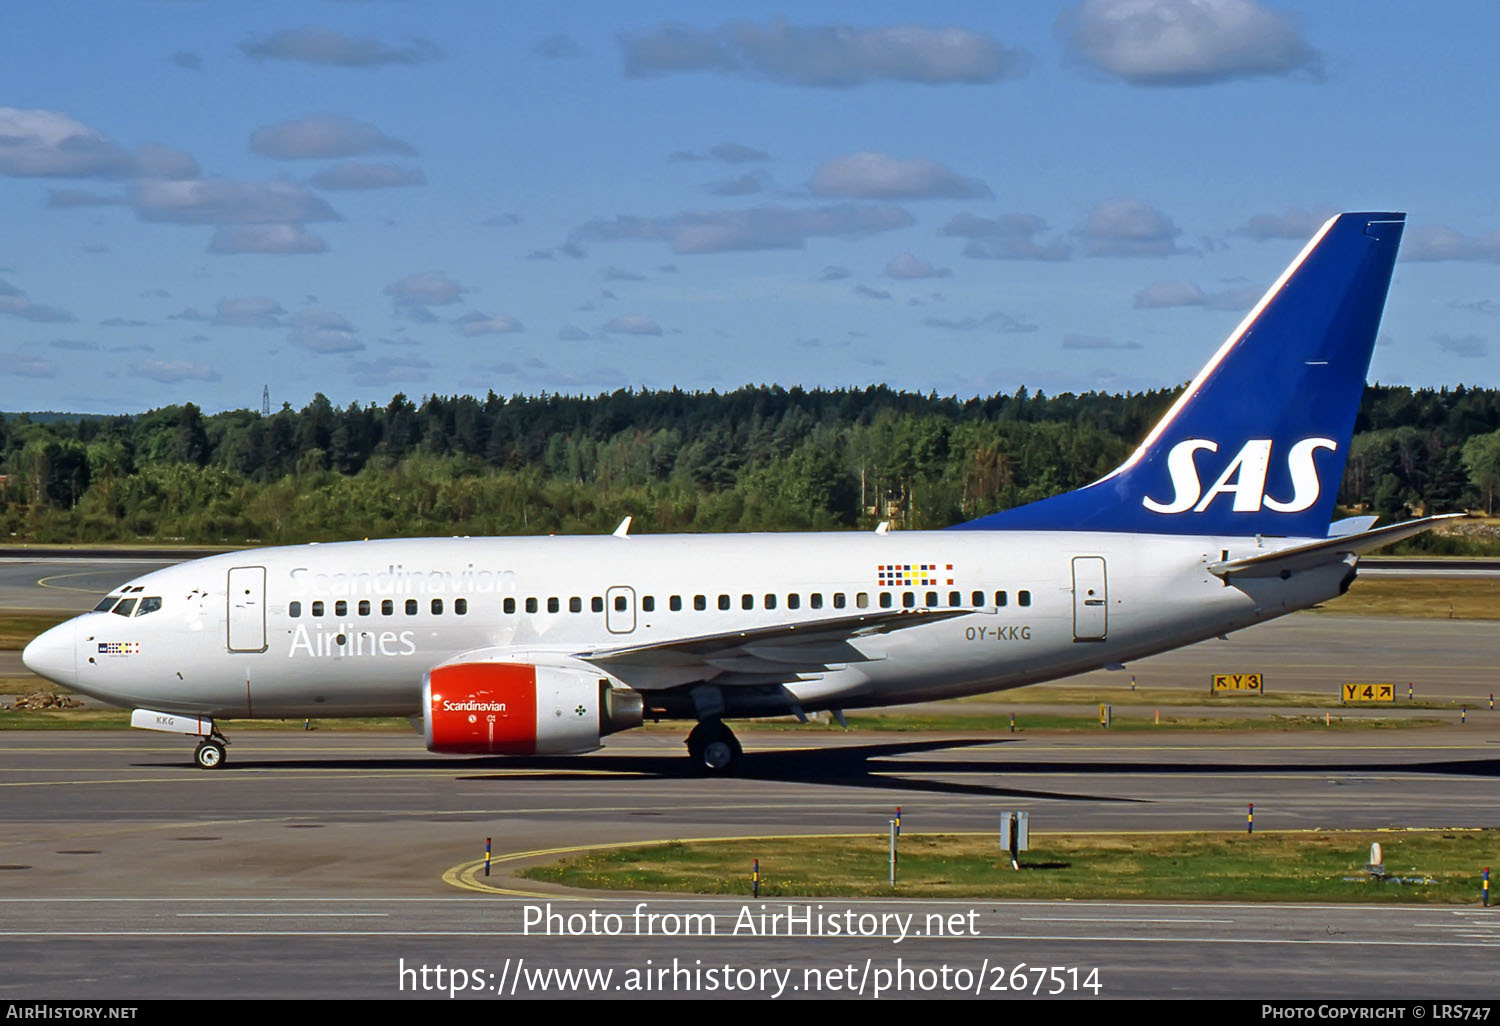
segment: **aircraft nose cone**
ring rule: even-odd
[[[51,628],[34,638],[22,651],[23,664],[34,673],[56,683],[67,685],[73,684],[76,677],[76,623],[72,619]]]

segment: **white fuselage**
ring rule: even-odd
[[[778,693],[803,710],[896,704],[1004,689],[1117,664],[1218,635],[1331,598],[1347,583],[1348,564],[1227,585],[1206,566],[1262,552],[1260,539],[1066,532],[938,531],[925,532],[419,539],[370,541],[260,549],[199,559],[145,575],[117,592],[162,600],[149,615],[85,614],[54,629],[29,651],[59,683],[118,705],[223,718],[417,714],[424,671],[476,650],[574,654],[878,611],[883,608],[963,608],[967,613],[903,629],[854,637],[823,671],[780,683]],[[621,683],[649,695],[701,682],[735,690],[737,666],[730,660],[681,675],[658,663],[608,670]]]

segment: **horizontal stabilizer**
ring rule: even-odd
[[[1209,572],[1222,578],[1241,577],[1273,577],[1344,561],[1350,556],[1357,556],[1430,530],[1440,522],[1466,516],[1462,513],[1437,515],[1353,534],[1338,536],[1315,542],[1260,554],[1251,557],[1214,563],[1208,566]]]

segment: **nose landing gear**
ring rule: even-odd
[[[216,731],[214,735],[202,738],[195,751],[194,760],[197,766],[204,769],[217,769],[223,766],[227,758],[226,747],[230,742]]]
[[[165,713],[138,708],[132,711],[131,727],[164,732],[197,736],[199,741],[194,757],[194,764],[203,769],[220,769],[226,761],[226,749],[230,742],[217,727],[212,719],[204,716]]]
[[[739,768],[743,755],[743,750],[733,732],[719,718],[702,719],[693,729],[685,741],[691,761],[699,771],[711,775],[731,775]]]

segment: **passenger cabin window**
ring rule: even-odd
[[[525,611],[529,614],[534,614],[538,612],[538,600],[534,597],[528,597],[525,601]]]
[[[440,615],[443,613],[444,603],[442,599],[432,599],[430,605],[430,610],[433,615]]]
[[[145,597],[141,599],[139,608],[136,615],[141,616],[147,615],[160,609],[162,605],[162,601],[160,597]]]
[[[948,600],[948,605],[951,607],[958,607],[962,605],[961,597],[961,593],[957,591],[953,591],[949,593]]]
[[[845,608],[846,604],[845,593],[839,592],[834,594],[833,599],[833,607],[840,609]]]
[[[994,604],[999,607],[1007,606],[1008,602],[1008,596],[1006,591],[996,591],[994,597]]]
[[[726,594],[721,594],[718,598],[718,608],[721,610],[729,610],[731,605],[730,600],[730,596]]]
[[[622,595],[614,597],[614,609],[619,612],[626,612],[628,607],[628,602],[626,597]]]
[[[861,609],[869,607],[869,598],[867,593],[861,592],[856,594],[856,606]]]
[[[786,604],[788,609],[796,609],[800,608],[800,596],[795,593],[787,594]]]
[[[417,599],[407,599],[404,605],[404,609],[405,615],[412,616],[417,615],[419,607]]]
[[[743,594],[741,599],[742,609],[747,610],[752,610],[754,607],[754,597],[750,594]]]
[[[320,600],[313,602],[311,609],[313,617],[322,617],[324,614],[324,603]]]
[[[466,615],[468,605],[467,600],[463,598],[455,599],[454,606],[454,611],[456,615]]]
[[[978,607],[985,605],[984,594],[982,591],[974,591],[971,595],[971,605]]]
[[[301,616],[302,612],[302,604],[298,601],[292,601],[289,605],[289,616],[293,618],[297,618]]]
[[[556,597],[549,597],[547,601],[547,611],[554,614],[560,612],[560,600]]]
[[[680,595],[672,595],[669,599],[669,607],[672,612],[681,611],[682,607],[682,599]]]
[[[576,614],[582,612],[583,606],[581,597],[576,596],[569,598],[569,611]]]
[[[706,610],[707,606],[706,596],[699,594],[701,595],[695,595],[693,601],[695,610],[700,611]]]
[[[654,612],[655,604],[654,596],[647,595],[642,597],[641,602],[641,607],[643,612]]]
[[[1030,606],[1031,602],[1031,594],[1028,590],[1023,590],[1018,593],[1018,603],[1022,606]]]
[[[514,598],[507,597],[503,601],[503,612],[508,615],[514,614],[516,610],[516,603]]]
[[[598,596],[593,596],[591,599],[591,610],[595,613],[602,613],[604,610],[604,601],[602,597]]]
[[[938,593],[930,591],[925,594],[925,605],[930,608],[938,606]]]
[[[339,617],[343,617],[347,615],[348,609],[347,601],[343,600],[338,600],[335,604],[335,615]]]
[[[813,609],[819,609],[823,608],[823,598],[821,593],[812,593],[809,597],[809,606]]]
[[[879,602],[881,608],[891,608],[893,604],[893,599],[891,593],[887,592],[881,592]]]
[[[914,592],[903,592],[902,601],[903,608],[913,608],[916,604],[916,596]]]
[[[393,615],[394,611],[394,605],[393,600],[387,599],[382,601],[381,608],[381,613],[386,616]]]
[[[765,608],[769,610],[773,610],[777,608],[777,595],[773,593],[768,593],[764,596]]]
[[[358,614],[361,616],[368,616],[371,612],[371,603],[367,600],[360,600],[358,604]]]

